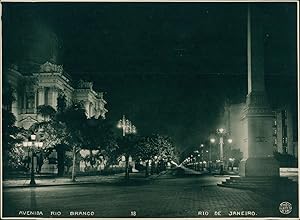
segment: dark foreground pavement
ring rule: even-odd
[[[244,219],[248,217],[298,217],[297,189],[291,190],[290,188],[288,192],[274,193],[226,188],[215,186],[224,179],[224,177],[202,176],[185,177],[180,178],[170,177],[166,178],[163,176],[134,184],[90,184],[42,187],[33,187],[5,188],[3,194],[4,203],[3,206],[3,217],[67,217],[71,218],[80,217],[186,217],[200,217],[204,218],[213,217],[239,217]],[[291,213],[284,215],[279,212],[279,204],[285,201],[292,203],[292,209]]]

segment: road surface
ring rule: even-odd
[[[8,216],[29,217],[33,216],[38,217],[135,217],[221,217],[253,217],[282,216],[289,217],[296,216],[298,212],[296,201],[292,200],[290,195],[279,195],[269,196],[256,192],[245,190],[226,188],[215,186],[225,177],[201,176],[195,176],[186,178],[166,178],[162,177],[139,185],[128,186],[92,184],[86,185],[59,186],[24,188],[14,188],[4,189],[3,196],[4,201],[3,208],[3,216]],[[278,208],[280,203],[285,200],[289,201],[293,207],[292,212],[288,215],[284,215],[280,213]]]

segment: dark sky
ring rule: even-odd
[[[83,78],[94,81],[94,87],[105,92],[108,112],[107,116],[112,120],[117,120],[124,114],[136,124],[138,130],[141,134],[156,133],[156,132],[170,135],[181,149],[197,147],[218,124],[225,100],[234,103],[243,102],[247,93],[246,20],[246,4],[226,3],[86,3],[79,4],[63,3],[32,3],[3,3],[3,45],[4,63],[17,63],[25,59],[31,59],[38,63],[42,63],[51,58],[60,64],[64,64],[64,69],[75,79]],[[296,113],[296,3],[269,3],[260,4],[264,12],[264,29],[266,86],[271,102],[274,107],[284,104],[292,104]]]

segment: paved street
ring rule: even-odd
[[[293,206],[293,211],[285,217],[297,216],[297,205],[293,199],[296,195],[291,196],[287,193],[281,193],[277,196],[244,190],[225,188],[216,186],[217,183],[222,181],[224,177],[205,176],[181,178],[167,178],[163,176],[152,180],[146,181],[141,184],[135,185],[98,184],[59,186],[28,188],[9,188],[5,189],[3,194],[5,202],[3,216],[24,216],[23,211],[42,211],[34,213],[27,212],[25,216],[38,216],[43,213],[43,217],[57,217],[51,211],[61,212],[60,217],[94,217],[129,217],[133,216],[140,217],[219,217],[216,212],[223,216],[238,217],[253,217],[279,216],[283,216],[278,209],[280,202],[285,201],[291,202]],[[234,211],[235,215],[230,216]]]

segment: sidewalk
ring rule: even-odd
[[[77,177],[75,182],[71,181],[71,177],[52,177],[44,178],[35,177],[36,186],[30,186],[30,177],[19,179],[21,178],[15,179],[8,179],[2,181],[3,188],[8,188],[29,187],[34,187],[57,186],[71,185],[94,184],[111,184],[134,183],[132,182],[140,183],[155,179],[154,178],[159,175],[153,175],[146,178],[144,177],[144,173],[130,173],[130,178],[126,181],[124,177],[124,173],[117,174],[104,176],[81,176]]]

